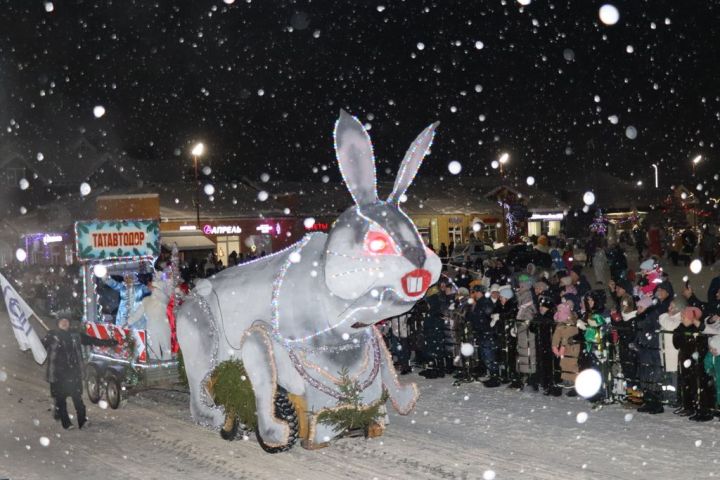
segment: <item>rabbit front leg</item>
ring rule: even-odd
[[[396,411],[402,415],[408,415],[413,409],[417,401],[419,394],[416,384],[412,383],[404,385],[398,381],[397,374],[393,364],[391,355],[381,338],[377,343],[381,351],[381,367],[380,372],[383,385],[388,394],[392,404]]]
[[[269,446],[284,446],[289,442],[290,430],[288,424],[276,418],[274,412],[275,395],[277,387],[277,373],[271,340],[267,334],[261,329],[251,329],[247,334],[242,347],[242,359],[248,376],[252,385],[255,396],[258,426],[258,431],[264,443]]]

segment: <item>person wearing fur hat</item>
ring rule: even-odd
[[[637,351],[638,367],[638,379],[643,392],[643,405],[639,408],[638,412],[653,414],[664,413],[660,386],[664,372],[661,359],[659,334],[660,328],[658,307],[653,304],[652,296],[644,296],[637,302],[637,330],[634,341],[629,347]]]
[[[711,410],[715,402],[714,391],[710,386],[711,380],[704,369],[704,359],[709,350],[707,336],[701,334],[702,328],[702,311],[696,307],[687,307],[683,310],[681,318],[682,322],[673,332],[673,343],[679,352],[678,358],[679,366],[679,382],[681,391],[682,409],[678,410],[677,415],[688,416],[690,420],[701,422],[713,420]]]
[[[574,308],[572,300],[564,299],[557,307],[557,309],[553,316],[556,323],[554,332],[552,338],[552,352],[559,359],[561,374],[561,379],[565,387],[569,389],[567,393],[568,396],[576,396],[577,394],[574,389],[574,382],[579,370],[578,363],[578,359],[581,349],[581,345],[577,340],[577,336],[579,331],[576,325],[577,318],[574,312]]]
[[[553,329],[555,322],[553,316],[555,312],[555,304],[552,298],[546,295],[541,295],[538,299],[538,312],[530,326],[530,330],[534,333],[535,337],[536,362],[537,368],[536,376],[539,387],[542,388],[544,395],[552,395],[557,396],[561,394],[561,390],[556,387],[554,377],[554,358],[552,349],[553,343],[552,341]]]
[[[500,336],[501,343],[500,348],[502,361],[504,369],[502,380],[503,383],[511,383],[511,386],[516,387],[518,382],[517,367],[517,335],[515,325],[518,309],[518,307],[511,287],[506,285],[499,288],[499,300],[496,306],[494,321],[496,320],[498,329],[503,332]]]

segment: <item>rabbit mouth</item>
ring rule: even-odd
[[[432,276],[428,270],[422,269],[415,269],[401,278],[402,287],[405,295],[409,297],[418,297],[424,294],[429,287]]]

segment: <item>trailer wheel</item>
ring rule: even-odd
[[[117,409],[120,405],[121,401],[122,391],[121,381],[115,373],[109,373],[106,378],[107,386],[107,399],[109,406],[113,409]]]
[[[269,446],[264,443],[259,433],[259,429],[256,425],[256,437],[262,449],[268,453],[278,453],[287,451],[291,449],[297,440],[298,436],[298,428],[299,424],[296,411],[294,406],[289,399],[286,391],[278,386],[274,404],[275,409],[274,414],[277,419],[287,422],[290,430],[288,441],[285,445],[279,446]]]
[[[101,378],[97,366],[89,364],[86,371],[86,388],[89,400],[92,404],[97,404],[101,397]]]

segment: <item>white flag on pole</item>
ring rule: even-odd
[[[32,349],[34,360],[39,364],[43,364],[47,356],[47,353],[40,339],[30,323],[30,317],[35,315],[33,311],[27,304],[18,294],[1,273],[0,275],[0,285],[7,309],[12,328],[21,350],[24,351]]]

